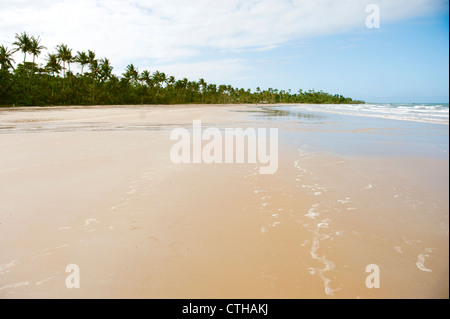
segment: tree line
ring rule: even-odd
[[[208,83],[202,78],[197,81],[191,81],[186,78],[178,79],[159,71],[151,72],[147,70],[139,71],[137,67],[132,64],[128,65],[124,73],[119,76],[113,73],[113,67],[107,58],[97,58],[93,50],[75,52],[65,44],[57,45],[54,52],[48,53],[45,57],[46,64],[37,65],[36,59],[43,54],[46,47],[41,44],[41,38],[32,36],[24,32],[16,35],[11,49],[0,44],[0,106],[80,105],[160,104],[219,103],[364,103],[341,95],[312,90],[304,91],[300,89],[295,94],[285,90],[272,89],[262,90],[258,87],[255,92],[241,88],[235,88],[230,85],[220,85]],[[13,55],[19,51],[23,54],[23,61],[15,66]],[[75,74],[70,68],[75,64],[80,67],[80,72]]]

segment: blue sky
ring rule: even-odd
[[[449,102],[449,30],[448,1],[437,0],[175,0],[1,0],[2,9],[0,13],[0,43],[11,48],[15,33],[25,32],[42,38],[42,42],[48,49],[38,61],[44,64],[46,52],[54,52],[57,44],[65,43],[75,51],[95,50],[98,58],[108,57],[119,76],[130,62],[141,70],[162,71],[179,79],[185,77],[192,81],[203,77],[208,83],[225,84],[254,91],[258,86],[262,89],[273,88],[296,91],[300,88],[321,90],[371,102]],[[380,28],[369,29],[365,25],[367,4],[377,4],[380,9]],[[21,53],[16,53],[15,58],[17,62],[22,60]]]
[[[308,39],[304,47],[300,49],[291,47],[287,52],[283,50],[273,50],[273,59],[269,59],[268,67],[281,87],[290,87],[289,82],[296,83],[296,87],[320,89],[329,92],[339,92],[345,95],[374,102],[448,102],[449,70],[448,13],[442,16],[412,19],[387,25],[382,25],[380,29],[361,30],[337,35],[324,36]],[[271,77],[263,79],[264,87],[271,86]],[[295,56],[297,50],[299,55]]]

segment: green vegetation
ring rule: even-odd
[[[74,53],[65,43],[57,46],[54,53],[48,53],[45,59],[47,64],[43,65],[36,64],[36,59],[43,54],[43,50],[47,48],[42,45],[40,37],[29,36],[25,31],[21,34],[16,34],[12,50],[0,44],[0,106],[82,105],[158,104],[211,103],[365,103],[361,101],[354,101],[341,95],[333,95],[320,91],[311,90],[307,91],[300,90],[296,93],[271,88],[261,91],[258,87],[255,92],[226,85],[209,84],[203,79],[197,81],[190,81],[186,78],[179,80],[158,71],[152,73],[147,70],[141,72],[132,64],[128,65],[125,71],[120,77],[112,73],[113,68],[107,58],[97,59],[94,51]],[[14,67],[13,54],[19,51],[24,55],[23,62]],[[81,72],[75,74],[70,70],[73,63],[80,66]],[[27,55],[32,57],[32,62],[27,62]]]

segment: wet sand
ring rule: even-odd
[[[255,105],[209,106],[192,105],[188,106],[161,106],[22,108],[0,110],[0,298],[410,298],[449,298],[448,157],[409,151],[419,148],[413,139],[396,139],[396,130],[385,129],[379,134],[373,134],[373,127],[366,124],[356,130],[344,121],[339,121],[339,130],[345,130],[345,143],[336,136],[336,118],[317,118],[312,114],[296,117],[271,113]],[[275,175],[260,175],[256,164],[173,164],[169,155],[173,142],[168,139],[174,127],[192,127],[192,120],[201,120],[204,127],[276,127],[280,129],[279,168]],[[65,267],[74,263],[80,268],[80,288],[67,289]],[[368,264],[377,264],[380,270],[380,288],[367,288],[365,284]],[[369,139],[365,143],[377,142],[378,152],[350,151],[353,145],[360,150],[360,141],[348,145],[348,137]],[[395,153],[378,140],[380,136],[395,141]],[[342,152],[329,152],[337,143],[343,144]],[[336,138],[333,147],[328,147],[326,140]],[[372,134],[359,135],[361,130]]]

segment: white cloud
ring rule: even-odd
[[[205,49],[224,51],[249,50],[266,50],[303,37],[340,33],[360,28],[365,29],[364,22],[367,15],[365,11],[367,4],[374,3],[379,4],[382,24],[430,13],[447,6],[446,1],[435,0],[252,0],[114,0],[0,0],[0,43],[10,46],[14,39],[14,34],[24,31],[34,35],[40,35],[50,52],[58,44],[66,42],[75,52],[90,49],[96,51],[98,57],[110,57],[111,63],[121,69],[125,64],[148,60],[151,65],[172,62],[174,72],[176,67],[187,70],[187,64],[180,64],[178,61],[197,55]],[[213,68],[213,60],[205,64],[199,63],[191,65],[190,70],[203,69]],[[227,65],[231,70],[242,62],[226,60],[215,66]]]

